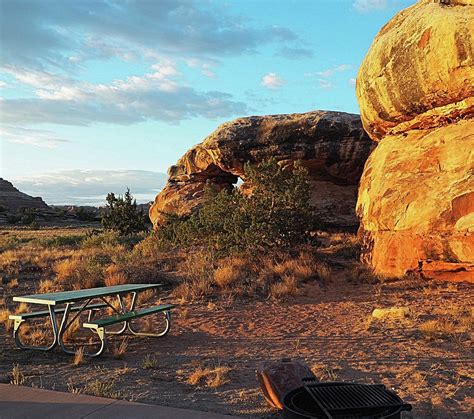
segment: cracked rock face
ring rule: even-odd
[[[156,229],[164,222],[166,213],[188,215],[202,204],[203,193],[206,182],[210,182],[219,190],[232,187],[239,179],[244,180],[244,188],[252,188],[245,181],[244,166],[246,162],[257,163],[272,157],[276,158],[282,167],[291,167],[296,160],[300,160],[308,170],[312,187],[311,198],[324,222],[334,226],[354,228],[359,224],[355,212],[355,205],[357,197],[357,188],[364,164],[375,145],[364,132],[359,116],[340,112],[313,111],[308,113],[240,118],[223,124],[200,143],[187,151],[169,171],[168,183],[156,199],[150,210],[150,217]]]
[[[474,24],[474,1],[452,1],[447,5],[424,0],[396,15],[377,35],[359,71],[357,82],[357,91],[363,124],[369,134],[379,144],[368,160],[361,179],[357,208],[361,223],[360,232],[363,239],[363,260],[373,266],[378,273],[390,276],[400,276],[411,270],[420,271],[427,277],[440,279],[474,281]]]

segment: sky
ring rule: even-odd
[[[191,146],[200,142],[221,123],[240,116],[303,112],[319,109],[359,113],[354,89],[357,70],[377,31],[399,11],[413,4],[415,0],[153,0],[0,0],[0,176],[11,181],[24,192],[43,196],[51,204],[99,202],[108,191],[120,193],[128,186],[140,202],[151,200],[167,179],[162,175]]]

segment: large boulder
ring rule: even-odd
[[[150,218],[156,228],[166,220],[166,214],[188,215],[202,204],[205,182],[209,182],[219,189],[229,188],[238,182],[239,178],[244,182],[244,187],[252,187],[245,183],[244,166],[246,162],[257,163],[274,156],[284,168],[291,167],[296,160],[300,160],[307,168],[312,182],[312,202],[325,222],[338,227],[353,228],[358,225],[355,209],[357,194],[357,188],[364,164],[374,145],[363,129],[359,116],[340,112],[316,111],[302,114],[263,116],[257,116],[242,118],[223,124],[206,138],[203,142],[187,151],[177,164],[169,169],[168,183],[156,199],[150,210]]]
[[[452,0],[446,4],[423,0],[394,17],[377,35],[359,71],[357,82],[357,92],[363,124],[369,134],[379,144],[367,162],[361,181],[357,206],[357,211],[361,221],[360,233],[363,239],[363,260],[372,265],[377,273],[389,276],[400,276],[409,271],[418,271],[431,278],[474,281],[474,51],[472,43],[474,36],[474,0]]]
[[[4,179],[0,178],[0,206],[6,208],[9,212],[14,213],[18,212],[22,209],[26,208],[39,209],[49,209],[48,205],[39,197],[33,197],[22,192],[15,188],[12,183]]]
[[[421,128],[446,124],[452,120],[464,117],[472,117],[474,104],[473,49],[474,30],[473,15],[474,0],[446,0],[451,4],[442,4],[429,0],[423,0],[402,11],[383,27],[376,37],[359,70],[356,89],[362,119],[365,129],[374,140],[380,140],[388,131],[403,132],[411,128]]]

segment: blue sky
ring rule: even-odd
[[[192,1],[176,0],[142,1],[104,0],[1,0],[1,55],[0,78],[1,165],[0,176],[11,180],[29,193],[40,194],[49,188],[60,190],[80,184],[97,184],[97,196],[119,173],[126,186],[140,180],[140,173],[145,174],[147,183],[151,172],[164,172],[191,146],[199,142],[221,123],[239,116],[300,112],[318,109],[337,110],[358,113],[354,87],[358,67],[377,32],[395,13],[415,2],[402,0],[272,0]],[[162,186],[163,177],[157,175],[157,189]]]

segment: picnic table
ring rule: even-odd
[[[121,329],[117,331],[108,331],[107,334],[121,335],[128,329],[132,335],[158,337],[168,334],[171,324],[170,310],[175,306],[171,304],[162,304],[137,310],[135,308],[138,293],[148,290],[160,288],[162,284],[126,284],[120,285],[79,290],[20,296],[14,296],[13,301],[21,303],[35,304],[47,306],[47,310],[12,315],[8,317],[14,321],[13,335],[18,348],[45,351],[50,351],[58,345],[66,353],[75,355],[75,351],[66,346],[63,338],[65,333],[79,317],[83,312],[87,312],[88,316],[87,322],[82,323],[82,327],[90,330],[100,338],[100,348],[94,353],[85,352],[85,356],[97,357],[104,351],[106,344],[106,328],[112,325],[122,323]],[[49,316],[54,341],[48,345],[28,345],[21,342],[20,328],[27,320]],[[136,331],[131,325],[132,320],[157,313],[163,313],[165,322],[164,329],[156,333],[142,332]],[[96,318],[97,312],[105,308],[113,309],[114,315]],[[132,300],[128,309],[122,297],[126,294],[132,294]],[[117,298],[119,308],[115,307],[107,298]],[[61,315],[61,320],[58,327],[58,319]],[[99,299],[100,303],[93,303]]]

